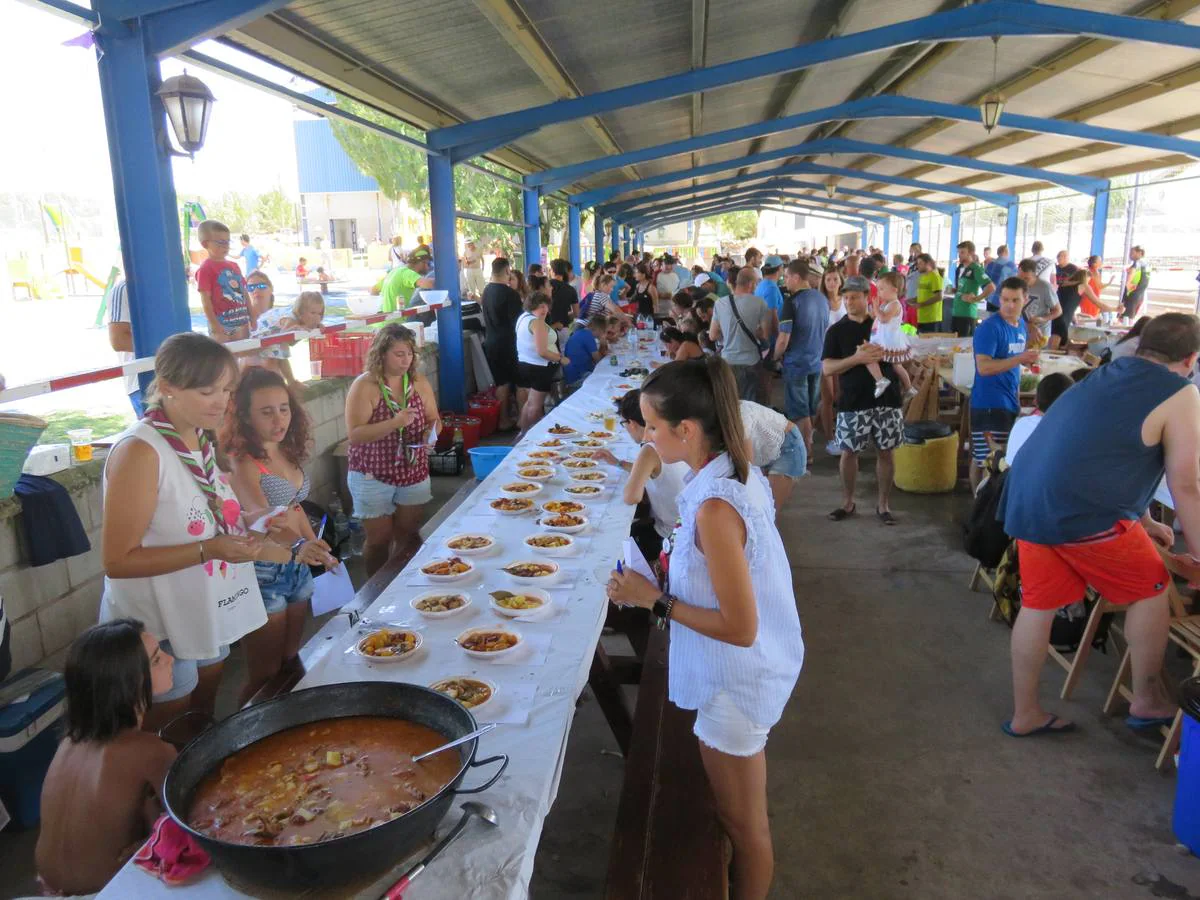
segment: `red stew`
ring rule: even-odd
[[[187,818],[190,826],[216,839],[239,844],[281,846],[310,844],[358,832],[401,816],[441,790],[457,773],[461,762],[457,750],[449,750],[414,765],[410,758],[447,742],[447,737],[425,726],[395,718],[362,716],[327,720],[278,732],[233,754],[200,783]]]

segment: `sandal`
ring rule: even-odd
[[[836,522],[844,520],[855,515],[856,509],[856,505],[852,505],[852,507],[848,510],[841,508],[836,509],[827,515],[829,519]]]
[[[881,511],[877,508],[876,512],[878,517],[882,523],[889,526],[893,526],[897,524],[897,521],[890,511]]]

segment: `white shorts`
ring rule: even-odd
[[[753,723],[735,704],[727,692],[719,690],[706,705],[698,710],[693,732],[703,744],[720,752],[739,757],[753,756],[764,749],[771,727]]]

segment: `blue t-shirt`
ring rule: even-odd
[[[241,255],[244,265],[245,274],[248,275],[259,269],[260,255],[258,251],[251,245],[247,245],[242,251]]]
[[[995,308],[999,298],[1000,289],[1004,280],[1017,275],[1017,265],[1009,258],[995,258],[985,266],[985,271],[989,279],[995,287],[995,292],[986,299],[989,307]]]
[[[977,355],[985,355],[997,360],[1005,360],[1019,355],[1026,350],[1027,330],[1023,317],[1016,326],[1011,325],[997,313],[984,320],[976,329],[973,340],[973,352]],[[981,375],[976,362],[976,374],[971,393],[970,404],[973,409],[996,408],[1019,412],[1019,395],[1020,367],[1016,366],[1006,371],[992,375]]]
[[[830,313],[829,304],[824,294],[816,290],[806,288],[784,299],[780,317],[780,330],[791,335],[782,362],[785,373],[791,375],[811,375],[820,373],[825,334],[829,327]]]
[[[620,294],[627,285],[627,282],[618,276],[616,276],[610,293],[610,298],[614,304],[620,304]]]
[[[596,337],[588,327],[579,327],[567,340],[564,352],[568,360],[564,370],[564,380],[569,384],[574,383],[592,371],[595,365],[592,354],[598,351],[599,347]]]
[[[777,313],[781,312],[783,304],[783,297],[777,282],[773,279],[764,278],[756,287],[754,293],[765,301],[769,307]]]

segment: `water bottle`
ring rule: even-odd
[[[360,520],[356,517],[349,519],[349,555],[355,557],[362,556],[365,544],[365,531]]]

